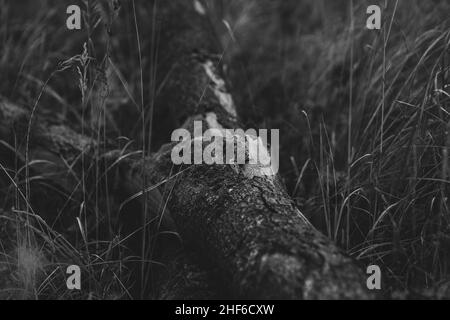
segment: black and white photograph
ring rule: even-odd
[[[161,313],[161,319],[272,317],[302,306],[299,302],[284,304],[283,300],[448,300],[450,291],[450,0],[0,0],[0,300],[146,300]]]

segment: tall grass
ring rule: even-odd
[[[436,1],[432,5],[417,1],[380,1],[383,22],[380,32],[365,29],[367,5],[375,4],[364,1],[285,1],[281,3],[253,1],[247,2],[236,1],[222,2],[220,13],[231,27],[237,40],[229,55],[235,88],[247,88],[235,92],[249,126],[265,126],[281,128],[281,166],[282,174],[299,206],[318,228],[365,265],[378,263],[383,271],[386,292],[411,292],[426,295],[446,292],[449,282],[448,257],[449,221],[448,200],[449,188],[448,157],[450,20],[442,13],[450,10],[448,2]],[[217,11],[217,4],[210,7]]]
[[[71,159],[55,159],[46,155],[29,155],[29,137],[24,145],[10,145],[10,141],[2,141],[12,153],[13,163],[2,163],[1,187],[2,211],[0,223],[9,232],[1,235],[0,265],[9,271],[0,274],[2,286],[0,298],[82,298],[86,299],[142,297],[148,290],[138,294],[132,292],[139,279],[133,276],[135,264],[142,264],[142,271],[154,263],[145,245],[149,237],[142,232],[142,256],[134,256],[135,249],[130,250],[130,238],[137,238],[146,227],[149,221],[131,222],[129,229],[124,233],[123,221],[120,221],[120,199],[108,199],[109,184],[102,157],[85,157],[85,149]],[[148,10],[141,10],[137,17],[134,7],[125,6],[119,16],[120,6],[117,1],[98,1],[86,0],[78,3],[83,11],[83,28],[79,31],[69,31],[65,28],[66,4],[54,1],[43,1],[36,9],[33,2],[18,4],[3,0],[1,13],[8,13],[0,28],[3,45],[0,49],[0,72],[6,81],[1,82],[0,94],[3,98],[23,106],[28,106],[32,115],[28,129],[29,134],[36,117],[55,123],[65,122],[96,143],[87,147],[94,148],[97,155],[103,154],[106,145],[115,145],[122,150],[125,159],[132,142],[119,137],[124,135],[142,142],[141,154],[146,155],[146,145],[150,146],[144,122],[141,134],[132,135],[128,132],[121,132],[115,120],[117,113],[127,112],[138,100],[142,119],[146,121],[144,95],[147,82],[144,77],[149,58],[140,57],[144,51],[139,40],[138,25]],[[65,268],[73,263],[82,267],[82,293],[68,291],[65,285]],[[52,182],[52,176],[39,176],[35,167],[44,163],[67,174],[60,179]],[[124,44],[132,34],[139,43],[130,43],[131,50]],[[129,52],[137,53],[138,58],[130,61],[135,64],[130,68]],[[14,166],[14,162],[19,163],[23,158],[26,171]],[[123,25],[136,27],[117,34]],[[142,209],[145,214],[154,209],[150,204]],[[116,141],[108,140],[114,135],[120,138]],[[139,220],[136,215],[128,220]],[[117,26],[117,20],[121,20],[122,25]],[[129,19],[130,12],[135,19]]]

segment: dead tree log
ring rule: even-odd
[[[158,153],[142,161],[139,157],[120,160],[119,172],[120,190],[131,196],[142,191],[143,179],[155,185],[164,180],[169,185],[170,195],[167,205],[185,243],[201,257],[203,266],[214,269],[223,286],[235,298],[290,299],[313,299],[372,298],[365,288],[365,279],[356,264],[324,236],[314,229],[293,204],[277,177],[267,175],[260,165],[206,165],[174,166],[171,159],[172,143],[163,146]],[[158,108],[169,108],[177,124],[192,129],[193,120],[202,120],[204,128],[239,128],[237,113],[221,68],[222,55],[206,16],[206,8],[197,1],[173,1],[157,2],[158,31],[161,35],[159,50],[161,59],[158,64],[161,87],[157,101]],[[33,130],[31,146],[38,152],[46,152],[56,147],[56,154],[70,152],[72,146],[84,153],[91,143],[80,137],[72,141],[71,134],[65,135],[58,126],[44,127],[38,125]],[[8,123],[11,115],[16,119],[28,119],[24,114],[12,112],[6,108],[0,118],[6,125],[0,125],[1,136],[10,134]],[[174,178],[166,180],[176,172],[181,172]],[[177,287],[170,284],[174,278],[167,283],[167,287]],[[21,120],[19,127],[29,122]]]
[[[196,258],[188,254],[184,253],[172,260],[169,266],[168,273],[168,277],[162,282],[157,299],[166,300],[208,300],[223,299],[227,296],[217,290],[218,283],[211,278],[213,273],[201,267],[197,264],[192,262],[196,261]]]
[[[234,166],[230,165],[192,165],[174,169],[170,156],[173,144],[167,144],[150,161],[146,159],[146,179],[155,183],[166,178],[172,172],[182,171],[182,175],[169,182],[173,188],[168,207],[184,240],[201,255],[204,264],[216,267],[223,284],[236,298],[288,299],[309,299],[372,298],[366,288],[363,274],[352,259],[347,256],[308,222],[295,206],[276,177],[268,175],[257,165]],[[161,56],[160,69],[164,82],[158,101],[158,107],[170,109],[180,123],[186,120],[185,127],[191,129],[193,120],[203,119],[204,128],[238,128],[237,114],[221,68],[222,54],[215,41],[206,17],[206,8],[202,7],[199,1],[167,1],[157,6]],[[142,179],[139,162],[132,162],[131,166],[136,168],[128,171],[135,174],[125,180],[141,183]]]

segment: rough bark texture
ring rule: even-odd
[[[205,264],[216,267],[224,286],[238,298],[286,299],[309,299],[370,298],[362,272],[355,263],[326,238],[312,227],[293,204],[276,177],[260,175],[259,166],[203,165],[193,165],[187,168],[182,166],[183,173],[175,179],[169,205],[170,210],[183,239],[201,255]],[[206,126],[218,128],[237,127],[236,112],[221,70],[221,52],[212,39],[211,32],[202,10],[191,1],[171,1],[160,4],[158,9],[162,36],[160,42],[169,45],[160,49],[167,55],[163,63],[164,86],[162,90],[160,107],[168,107],[183,120],[189,117],[184,126],[191,129],[193,120],[203,118]],[[170,172],[178,172],[172,166],[170,156],[171,145],[165,145],[149,164],[145,172],[149,181],[156,182],[168,176]],[[130,181],[139,181],[140,177],[136,174]]]
[[[221,292],[220,294],[217,288],[218,284],[211,278],[212,273],[204,269],[194,262],[197,258],[184,254],[172,260],[169,266],[168,271],[168,277],[162,283],[158,299],[167,300],[208,300],[223,299],[227,297]]]

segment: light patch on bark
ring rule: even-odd
[[[223,129],[223,127],[218,123],[217,116],[214,112],[209,112],[208,114],[207,112],[205,119],[207,123],[209,128],[212,129]]]
[[[205,71],[208,76],[213,84],[213,90],[221,105],[228,113],[234,117],[237,117],[235,106],[231,95],[227,91],[225,81],[217,74],[215,65],[212,61],[208,60],[203,65]]]
[[[194,7],[197,12],[201,15],[205,15],[206,13],[206,11],[204,7],[200,2],[199,0],[194,0]]]
[[[248,152],[248,156],[249,164],[246,165],[244,169],[244,174],[249,177],[260,176],[273,178],[276,174],[272,167],[272,162],[270,154],[260,137],[254,137],[249,135],[245,135],[249,145]],[[262,165],[266,163],[270,163],[270,165]]]

